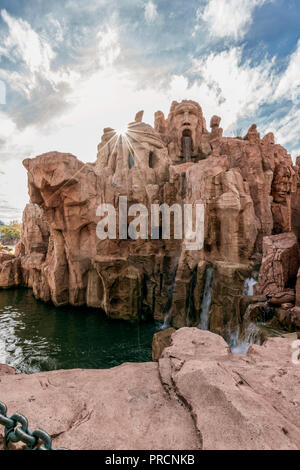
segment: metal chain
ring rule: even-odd
[[[67,450],[65,449],[56,449],[52,447],[52,439],[50,435],[44,431],[38,430],[32,432],[28,427],[28,419],[17,413],[11,416],[7,416],[7,408],[4,403],[0,402],[0,425],[5,426],[4,445],[5,450],[9,450],[9,442],[13,443],[22,442],[26,444],[26,450]]]

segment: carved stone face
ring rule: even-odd
[[[182,131],[189,128],[192,132],[195,131],[199,123],[199,111],[197,107],[192,104],[187,103],[183,103],[178,105],[175,109],[174,118],[174,122],[176,129],[180,130]]]
[[[202,119],[201,112],[197,106],[191,102],[186,101],[179,104],[174,108],[173,123],[173,128],[177,136],[177,154],[176,156],[184,159],[184,161],[191,161],[197,147],[196,143],[199,130],[202,132]]]
[[[292,185],[292,177],[291,173],[289,169],[283,166],[278,166],[276,171],[275,169],[275,173],[274,180],[272,186],[272,191],[274,202],[281,203],[285,202],[291,193]]]
[[[286,178],[285,179],[281,181],[274,184],[274,201],[277,202],[283,202],[286,200],[290,193],[291,189],[291,185],[290,181]]]

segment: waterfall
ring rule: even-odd
[[[252,277],[246,279],[244,284],[243,295],[248,296],[253,296],[254,294],[254,287],[257,283],[257,281],[253,278]]]
[[[172,309],[171,307],[165,315],[164,318],[164,323],[161,325],[160,330],[164,330],[170,328],[171,324],[172,313]]]
[[[237,328],[231,335],[229,342],[229,346],[233,354],[247,354],[249,348],[252,344],[256,344],[260,345],[263,343],[261,330],[254,323],[250,322],[247,326],[244,332],[241,335],[240,327]]]
[[[264,338],[262,332],[258,326],[253,322],[251,318],[251,314],[253,309],[259,307],[263,309],[267,308],[268,306],[267,302],[261,302],[259,303],[251,304],[248,306],[244,316],[242,327],[241,329],[239,325],[229,336],[229,340],[228,343],[232,353],[235,354],[246,354],[249,348],[252,344],[256,344],[260,345],[264,343]]]
[[[210,318],[209,316],[211,304],[212,297],[213,277],[213,269],[212,267],[208,267],[206,271],[205,283],[204,292],[201,308],[200,322],[198,326],[199,329],[204,330],[209,330],[209,322]]]
[[[164,316],[164,321],[162,325],[161,325],[159,329],[163,330],[167,329],[171,327],[172,311],[172,305],[173,295],[176,277],[178,267],[179,257],[177,257],[176,260],[173,273],[172,275],[172,279],[171,284],[168,290],[168,300],[166,308],[166,312]]]

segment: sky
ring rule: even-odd
[[[144,121],[152,125],[155,111],[162,110],[167,116],[172,100],[192,99],[200,103],[208,123],[213,114],[221,116],[225,135],[232,136],[246,133],[251,124],[256,123],[262,135],[274,131],[276,142],[285,146],[294,159],[300,154],[300,0],[64,0],[0,0],[0,220],[7,222],[22,218],[22,211],[28,200],[26,172],[22,165],[23,159],[54,150],[72,153],[85,162],[96,160],[97,148],[104,127],[122,128],[132,121],[137,111],[144,109]]]

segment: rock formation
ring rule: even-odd
[[[270,298],[276,295],[280,295],[290,288],[295,287],[297,275],[300,264],[299,251],[296,236],[292,233],[285,233],[280,235],[272,236],[264,238],[263,253],[263,257],[258,284],[255,291],[259,294],[268,295]]]
[[[296,288],[297,276],[300,265],[299,250],[296,234],[289,232],[264,238],[263,247],[263,256],[258,283],[255,287],[256,294],[265,295],[268,305],[276,309],[275,314],[280,325],[288,329],[299,326],[296,321],[297,313],[297,306],[295,309],[296,297]]]
[[[205,296],[205,287],[208,274],[213,268],[210,325],[212,330],[221,333],[225,328],[232,327],[240,321],[236,306],[243,291],[244,281],[261,261],[263,238],[290,231],[294,227],[300,227],[300,223],[293,222],[293,214],[297,214],[298,201],[299,173],[286,149],[274,143],[274,134],[268,134],[262,139],[254,124],[243,139],[223,137],[219,116],[212,116],[209,132],[200,105],[192,100],[179,103],[173,102],[167,119],[160,110],[155,115],[154,128],[143,122],[143,111],[139,112],[124,134],[119,136],[111,127],[105,129],[100,143],[96,163],[83,164],[74,155],[51,152],[23,162],[27,170],[30,202],[24,213],[22,238],[15,258],[3,260],[0,265],[0,286],[25,285],[31,287],[36,297],[59,305],[70,304],[79,306],[86,305],[104,310],[112,318],[135,319],[149,316],[161,321],[168,316],[173,327],[196,326],[201,320]],[[151,204],[204,205],[205,233],[204,247],[194,251],[186,251],[187,240],[161,238],[161,220],[155,228],[159,239],[125,239],[129,221],[122,220],[120,208],[125,195],[129,206],[143,203],[150,213]],[[115,239],[100,240],[95,231],[101,218],[96,209],[103,203],[112,204],[116,211],[117,224],[121,231]]]
[[[44,429],[52,435],[54,447],[80,450],[89,449],[120,450],[124,449],[175,450],[300,450],[300,367],[292,363],[292,339],[272,338],[263,346],[252,346],[247,355],[232,355],[226,343],[220,336],[194,328],[183,328],[172,334],[171,345],[163,351],[158,363],[127,364],[108,370],[80,370],[58,371],[28,375],[14,374],[9,368],[0,366],[1,400],[6,403],[9,413],[19,412],[28,418],[30,429]]]

